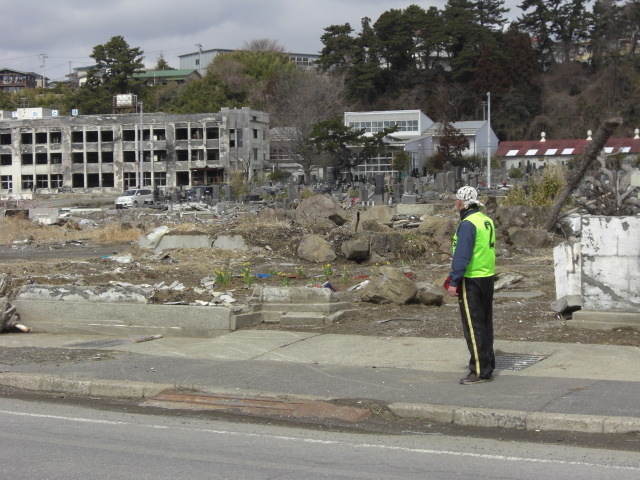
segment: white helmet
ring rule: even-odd
[[[475,188],[468,186],[464,186],[457,190],[456,199],[461,201],[464,203],[464,207],[467,208],[471,205],[484,206],[477,198],[478,194]]]

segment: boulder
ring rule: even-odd
[[[441,306],[444,301],[444,289],[441,287],[439,288],[428,282],[416,282],[417,290],[414,300],[416,302],[425,305]]]
[[[512,245],[518,247],[543,248],[551,247],[554,245],[553,238],[546,230],[529,229],[516,227],[508,229],[509,240]]]
[[[336,256],[330,244],[321,237],[314,234],[309,234],[302,237],[298,249],[298,256],[302,259],[310,262],[323,263],[329,262],[335,260]]]
[[[418,232],[434,237],[439,237],[452,238],[455,232],[457,225],[453,219],[449,218],[434,216],[421,216],[421,222],[418,228]]]
[[[364,229],[366,223],[371,222],[376,222],[383,225],[391,226],[393,222],[394,215],[392,209],[387,206],[383,205],[378,205],[380,206],[375,206],[367,210],[361,214],[361,220]]]
[[[350,260],[358,262],[368,259],[369,255],[369,242],[362,239],[356,239],[352,240],[349,240],[343,243],[341,247],[341,250],[347,260]]]
[[[320,225],[330,225],[334,226],[337,224],[336,219],[341,218],[346,221],[348,217],[345,211],[338,201],[331,194],[321,194],[312,196],[302,201],[295,211],[296,220],[300,223],[308,223]]]
[[[374,303],[392,303],[402,305],[409,303],[414,299],[418,289],[415,282],[407,278],[403,271],[392,267],[385,266],[380,268],[380,274],[370,278],[368,285],[361,291],[361,300]]]

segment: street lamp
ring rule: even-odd
[[[138,102],[137,104],[139,108],[140,117],[139,138],[139,158],[138,181],[138,188],[143,188],[143,102]]]

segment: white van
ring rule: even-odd
[[[119,196],[115,201],[116,208],[126,208],[143,206],[146,204],[154,204],[153,192],[149,189],[131,189],[125,191],[122,196]]]

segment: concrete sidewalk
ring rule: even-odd
[[[498,367],[493,382],[463,387],[457,383],[467,372],[468,353],[463,339],[435,339],[408,337],[374,337],[259,330],[242,330],[214,338],[169,337],[137,343],[137,337],[30,333],[0,335],[0,347],[73,348],[92,348],[112,352],[107,359],[75,363],[2,365],[0,384],[39,391],[72,393],[83,395],[148,399],[167,389],[194,389],[208,394],[295,399],[368,399],[386,403],[396,415],[470,426],[605,433],[640,432],[640,347],[497,341]]]

